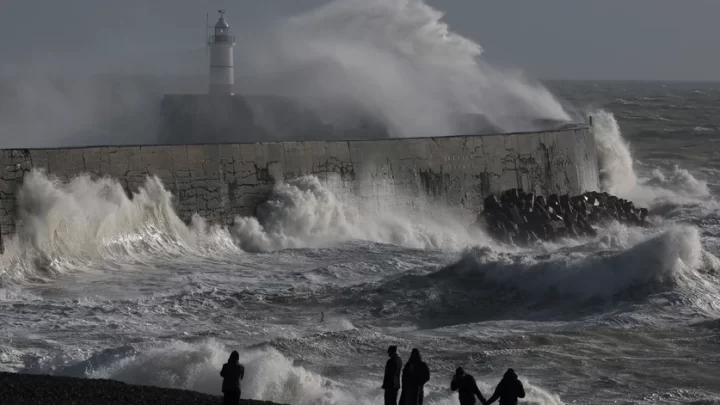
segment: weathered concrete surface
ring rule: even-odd
[[[130,191],[135,191],[142,185],[147,175],[157,175],[176,197],[175,206],[180,217],[188,221],[195,212],[214,223],[230,223],[236,215],[252,215],[257,204],[265,199],[275,183],[310,173],[333,183],[329,186],[339,194],[354,195],[361,200],[391,205],[416,205],[424,201],[436,202],[455,209],[471,218],[481,209],[483,196],[513,187],[544,193],[578,193],[598,189],[598,173],[595,142],[590,129],[579,128],[559,131],[481,136],[467,136],[350,141],[271,142],[266,143],[121,147],[99,147],[68,149],[24,149],[2,150],[0,157],[0,221],[3,236],[14,233],[17,225],[16,193],[22,183],[23,176],[33,168],[44,168],[59,179],[68,179],[82,173],[115,178]]]

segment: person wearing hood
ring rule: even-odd
[[[422,405],[424,398],[424,384],[428,382],[430,378],[430,374],[429,369],[426,363],[422,361],[418,348],[413,348],[410,357],[403,370],[402,377],[402,391],[400,401],[400,405]]]
[[[237,351],[233,351],[230,355],[227,363],[223,365],[220,375],[223,377],[222,391],[224,395],[224,405],[238,405],[241,394],[240,380],[242,380],[244,376],[244,366],[239,363],[239,354]]]
[[[397,352],[397,346],[389,346],[388,351],[387,350],[389,358],[386,363],[382,388],[385,392],[384,398],[385,398],[384,405],[397,405],[397,398],[400,387],[400,379],[402,368],[402,361]]]
[[[465,373],[462,367],[458,367],[451,383],[451,391],[458,391],[460,405],[475,405],[475,398],[477,397],[483,405],[487,402],[478,387],[476,382],[473,376],[467,373]]]
[[[499,399],[499,405],[516,405],[518,402],[518,398],[525,398],[525,391],[522,383],[513,369],[509,368],[504,375],[502,379],[497,386],[491,398],[485,404],[489,405]]]

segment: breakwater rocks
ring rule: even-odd
[[[526,193],[518,189],[510,189],[498,195],[492,195],[484,199],[483,211],[478,218],[490,235],[502,242],[522,246],[530,245],[542,241],[550,241],[566,237],[596,236],[595,226],[614,221],[635,226],[647,226],[648,209],[644,208],[636,208],[633,202],[602,192],[587,192],[575,197],[553,194],[546,198],[532,193]]]
[[[80,405],[174,405],[178,404],[209,405],[218,405],[224,400],[220,397],[184,390],[135,385],[131,385],[116,381],[95,379],[87,379],[41,375],[19,374],[0,372],[0,404],[5,405]],[[276,405],[269,402],[249,400],[241,400],[239,405]]]

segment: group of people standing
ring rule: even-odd
[[[410,358],[403,368],[402,361],[397,352],[397,346],[389,346],[388,351],[389,359],[386,364],[384,378],[382,387],[385,391],[385,404],[398,405],[398,393],[402,387],[400,398],[400,404],[405,405],[422,405],[424,397],[424,385],[430,380],[430,374],[429,367],[422,360],[418,349],[412,349]]]
[[[385,392],[384,399],[385,405],[398,405],[398,393],[400,393],[399,405],[422,405],[424,398],[424,386],[430,379],[430,371],[428,365],[423,361],[417,348],[412,349],[410,357],[404,367],[400,357],[397,352],[397,346],[389,346],[388,351],[389,358],[386,363],[382,388]],[[451,390],[459,392],[459,400],[461,405],[474,405],[476,396],[483,405],[489,405],[499,399],[499,405],[516,405],[519,398],[525,398],[524,387],[513,369],[508,369],[491,397],[487,401],[482,395],[473,376],[465,372],[462,368],[458,367],[450,385]],[[239,363],[239,355],[238,351],[233,351],[220,373],[223,378],[222,391],[224,395],[224,404],[229,405],[238,405],[241,394],[240,382],[243,378],[245,370],[243,365]]]
[[[430,371],[426,363],[422,361],[418,348],[412,349],[410,357],[404,368],[401,359],[397,352],[397,346],[389,346],[388,351],[389,358],[386,363],[385,371],[382,388],[385,392],[385,405],[398,405],[398,393],[400,392],[400,405],[422,405],[424,398],[424,385],[430,380]],[[513,369],[508,369],[491,397],[486,400],[479,389],[473,376],[465,372],[462,367],[458,367],[450,385],[451,390],[459,392],[459,400],[461,405],[474,405],[477,397],[483,405],[489,405],[499,399],[499,405],[516,405],[519,398],[525,398],[525,391],[522,383]]]

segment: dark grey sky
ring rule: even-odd
[[[720,80],[720,1],[714,0],[429,0],[430,4],[445,12],[451,29],[480,43],[485,50],[485,59],[503,64],[522,68],[528,75],[543,78],[580,79]],[[39,69],[46,64],[76,68],[79,63],[97,69],[123,66],[127,69],[166,71],[169,63],[175,63],[178,69],[203,51],[204,13],[222,7],[228,10],[230,22],[238,34],[258,32],[260,27],[326,1],[314,0],[211,1],[207,0],[5,0],[0,15],[0,67],[34,64]],[[241,55],[237,55],[236,67],[242,63]]]

